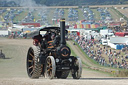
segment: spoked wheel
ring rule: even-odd
[[[68,76],[70,72],[71,71],[58,71],[56,74],[56,76],[57,78],[66,79]]]
[[[27,63],[26,61],[27,67],[27,72],[29,77],[34,79],[35,78],[39,78],[41,74],[42,69],[41,66],[42,65],[38,62],[38,60],[39,62],[38,57],[40,53],[40,48],[37,46],[33,46],[29,48],[27,56]]]
[[[56,70],[56,66],[54,57],[52,56],[48,56],[46,60],[45,73],[45,77],[47,78],[48,76],[49,79],[53,79],[55,75]]]
[[[82,63],[80,58],[77,58],[74,63],[74,68],[72,70],[72,75],[73,79],[79,79],[81,77],[82,71]]]

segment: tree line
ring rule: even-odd
[[[39,4],[50,6],[73,6],[86,5],[110,5],[123,4],[128,4],[128,0],[35,0],[36,3]]]
[[[35,1],[36,4],[44,5],[49,6],[75,6],[90,5],[109,5],[124,4],[128,4],[128,0],[32,0]],[[18,4],[12,0],[13,1],[0,1],[0,7],[11,7],[20,6],[20,4]]]

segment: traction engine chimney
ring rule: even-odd
[[[60,21],[60,33],[61,39],[60,44],[62,45],[66,45],[65,36],[65,19],[63,17]]]

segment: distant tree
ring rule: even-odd
[[[128,0],[120,0],[120,4],[128,4]]]
[[[6,2],[8,1],[0,1],[0,7],[14,7],[19,6],[15,3],[17,2],[12,1]]]

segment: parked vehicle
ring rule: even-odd
[[[102,40],[102,45],[106,45],[107,47],[108,43],[107,40],[102,39],[101,42]]]

